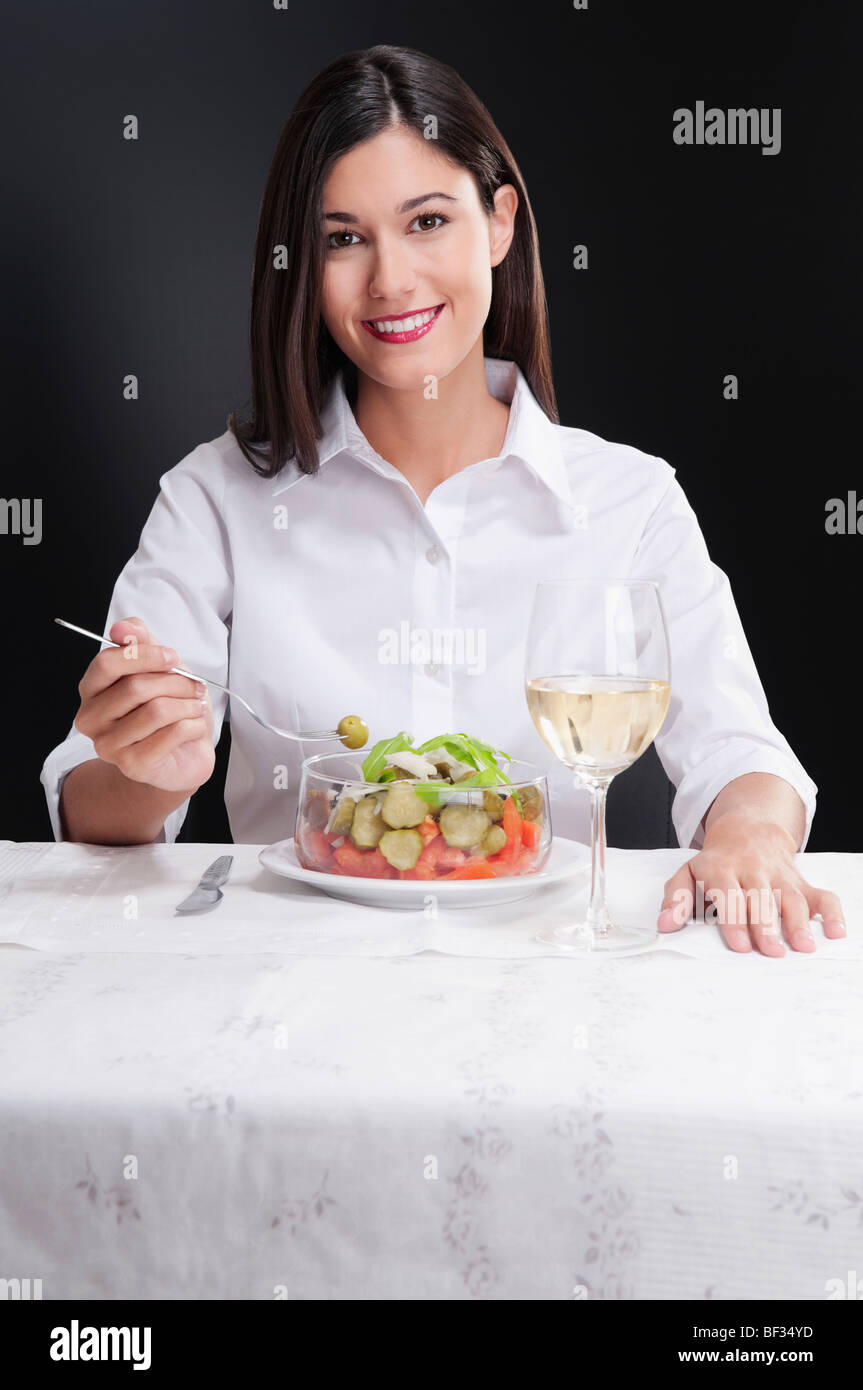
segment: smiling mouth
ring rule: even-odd
[[[363,327],[375,337],[397,341],[407,341],[420,336],[432,326],[445,306],[441,303],[435,306],[413,311],[397,318],[385,317],[362,321]]]

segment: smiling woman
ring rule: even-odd
[[[383,45],[342,56],[323,70],[302,93],[277,145],[262,202],[253,273],[250,336],[253,390],[250,420],[228,419],[245,458],[268,477],[292,458],[303,473],[317,472],[320,414],[329,383],[340,369],[356,420],[373,447],[409,477],[418,493],[427,496],[436,483],[479,458],[498,454],[509,412],[485,387],[483,355],[516,361],[548,418],[558,421],[552,382],[545,299],[535,222],[517,163],[485,107],[452,67],[414,50]],[[446,412],[426,408],[442,389],[448,398]],[[287,249],[283,260],[274,259],[274,246]]]
[[[546,304],[534,219],[520,170],[487,109],[453,68],[413,49],[380,46],[338,57],[302,91],[276,146],[261,205],[251,280],[251,413],[168,469],[138,547],[115,585],[104,630],[118,647],[98,653],[79,685],[81,707],[66,740],[46,758],[42,775],[56,837],[121,844],[176,839],[195,791],[211,777],[228,695],[212,684],[203,701],[175,665],[239,691],[270,724],[295,729],[332,729],[348,707],[367,715],[372,743],[400,728],[428,740],[442,729],[469,730],[547,777],[556,837],[591,839],[589,802],[531,725],[524,690],[526,640],[537,583],[544,580],[647,581],[661,596],[673,671],[669,703],[654,746],[676,792],[671,815],[681,847],[699,850],[666,883],[659,929],[679,928],[697,900],[721,894],[720,923],[729,948],[785,953],[769,908],[774,899],[794,949],[814,950],[809,916],[820,912],[827,937],[843,934],[837,897],[804,882],[793,861],[810,833],[817,788],[773,722],[726,575],[715,566],[672,466],[657,456],[559,423],[552,382]],[[268,845],[292,835],[306,749],[269,733],[234,700],[225,799],[234,840]],[[751,890],[743,916],[733,920],[734,900]],[[548,669],[534,676],[571,678],[573,672]],[[428,637],[447,633],[445,651]]]

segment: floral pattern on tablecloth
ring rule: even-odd
[[[787,971],[763,961],[696,962],[668,954],[588,962],[414,956],[399,958],[41,955],[9,950],[0,968],[0,1238],[5,1278],[43,1278],[44,1298],[171,1298],[290,1299],[823,1299],[863,1264],[863,970],[854,963],[815,962]],[[138,1163],[135,1181],[123,1179],[129,1155]],[[427,1156],[435,1156],[437,1177],[422,1172]]]

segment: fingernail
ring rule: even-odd
[[[806,928],[802,928],[792,933],[792,942],[797,949],[805,949],[814,948],[814,939],[811,932]]]
[[[748,933],[741,928],[736,928],[731,930],[730,934],[730,943],[733,949],[741,951],[746,951],[751,950],[751,941]]]
[[[162,650],[164,659],[167,664],[172,665],[177,664],[178,660],[178,653],[169,647],[163,647]]]
[[[673,909],[665,909],[660,914],[658,920],[658,928],[660,931],[665,930],[669,930],[678,925],[675,918]]]
[[[828,931],[832,931],[840,935],[846,935],[846,926],[844,922],[839,919],[832,919],[824,924],[825,933]]]
[[[206,685],[201,680],[196,680],[194,684],[196,693],[199,696],[206,696]]]

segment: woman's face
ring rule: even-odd
[[[511,184],[496,190],[494,215],[484,211],[471,173],[438,154],[432,142],[402,128],[387,130],[350,150],[335,163],[324,186],[322,232],[325,249],[322,314],[330,335],[359,370],[384,385],[404,389],[422,388],[428,375],[444,378],[467,356],[482,332],[491,304],[491,268],[503,259],[512,239],[518,196]],[[402,321],[435,310],[430,326]],[[403,331],[387,332],[384,323],[400,322]]]

